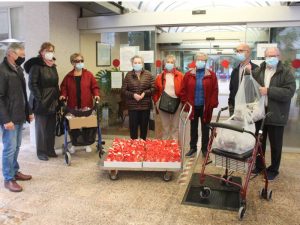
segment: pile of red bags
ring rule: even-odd
[[[116,138],[113,142],[112,148],[109,148],[108,155],[105,161],[111,161],[134,162],[140,162],[144,161],[151,162],[180,162],[180,157],[181,155],[179,146],[177,140],[169,140],[147,139],[146,141],[138,139],[133,140],[129,139],[122,139]]]

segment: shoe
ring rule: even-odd
[[[53,157],[54,158],[58,157],[55,151],[48,153],[47,154],[48,157]]]
[[[278,172],[268,171],[267,172],[267,177],[268,181],[273,181],[277,179],[279,174]]]
[[[73,154],[75,153],[75,148],[76,147],[72,146],[71,147],[69,150],[70,153]]]
[[[86,152],[90,153],[91,151],[92,153],[92,148],[90,146],[86,146],[85,148]]]
[[[12,192],[21,192],[23,190],[21,186],[14,180],[9,180],[11,181],[5,181],[4,183],[4,187],[7,189]]]
[[[38,155],[38,159],[40,160],[47,161],[49,160],[47,155]]]
[[[185,154],[186,157],[191,157],[198,151],[195,149],[190,149],[188,153]]]
[[[256,174],[256,175],[260,174],[263,170],[262,168],[255,167],[251,172],[252,174]]]
[[[15,174],[15,179],[18,180],[25,181],[33,179],[32,178],[32,176],[31,175],[27,175],[20,173],[22,172],[17,172],[16,176]]]

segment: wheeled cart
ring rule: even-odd
[[[106,159],[107,155],[103,158],[105,159],[100,161],[100,169],[109,171],[109,178],[112,180],[117,180],[119,176],[119,171],[159,171],[163,172],[163,181],[170,181],[172,178],[172,173],[175,172],[182,171],[183,167],[184,153],[185,139],[185,135],[186,125],[190,115],[191,115],[192,109],[191,105],[187,102],[182,108],[180,113],[179,128],[179,139],[180,153],[181,151],[180,158],[180,162],[141,162],[107,162]]]

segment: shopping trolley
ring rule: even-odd
[[[272,190],[268,189],[268,181],[267,176],[264,156],[263,156],[261,143],[260,141],[262,137],[262,132],[264,124],[264,118],[261,126],[257,136],[252,132],[244,129],[244,128],[224,123],[219,123],[219,119],[222,111],[226,110],[229,108],[227,107],[221,109],[218,113],[216,121],[209,124],[209,126],[211,133],[208,145],[208,150],[206,156],[202,165],[200,176],[200,183],[201,187],[200,192],[200,196],[202,199],[209,198],[211,191],[210,187],[203,185],[205,181],[206,177],[210,177],[214,179],[220,179],[221,184],[230,186],[230,185],[238,187],[240,191],[240,205],[238,213],[238,218],[242,220],[246,211],[246,198],[248,186],[250,179],[255,177],[251,173],[252,169],[253,170],[256,159],[257,154],[259,154],[263,163],[264,187],[260,191],[260,197],[269,200],[272,198]],[[255,144],[252,150],[247,151],[242,154],[233,153],[226,151],[223,149],[213,148],[213,140],[217,137],[218,133],[217,128],[221,128],[243,133],[247,133],[251,135],[255,138]],[[205,173],[206,167],[210,158],[210,154],[214,154],[215,158],[214,162],[216,166],[221,166],[219,167],[225,168],[225,174],[221,176]],[[231,174],[234,172],[241,172],[245,173],[245,178],[244,183],[238,183],[233,180]]]

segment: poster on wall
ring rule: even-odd
[[[143,57],[144,61],[144,63],[154,63],[154,51],[139,51],[138,54],[139,56]]]
[[[99,66],[110,66],[111,64],[111,48],[109,44],[105,44],[100,42],[96,42],[96,65]]]
[[[263,43],[258,43],[257,46],[257,57],[265,57],[265,50],[270,47],[277,47],[277,43],[267,43],[269,44]]]
[[[131,71],[132,69],[131,58],[136,55],[137,55],[139,50],[139,46],[122,46],[124,47],[120,47],[120,70],[123,71]]]
[[[121,88],[122,86],[122,72],[111,72],[111,86],[112,90],[114,88]]]

